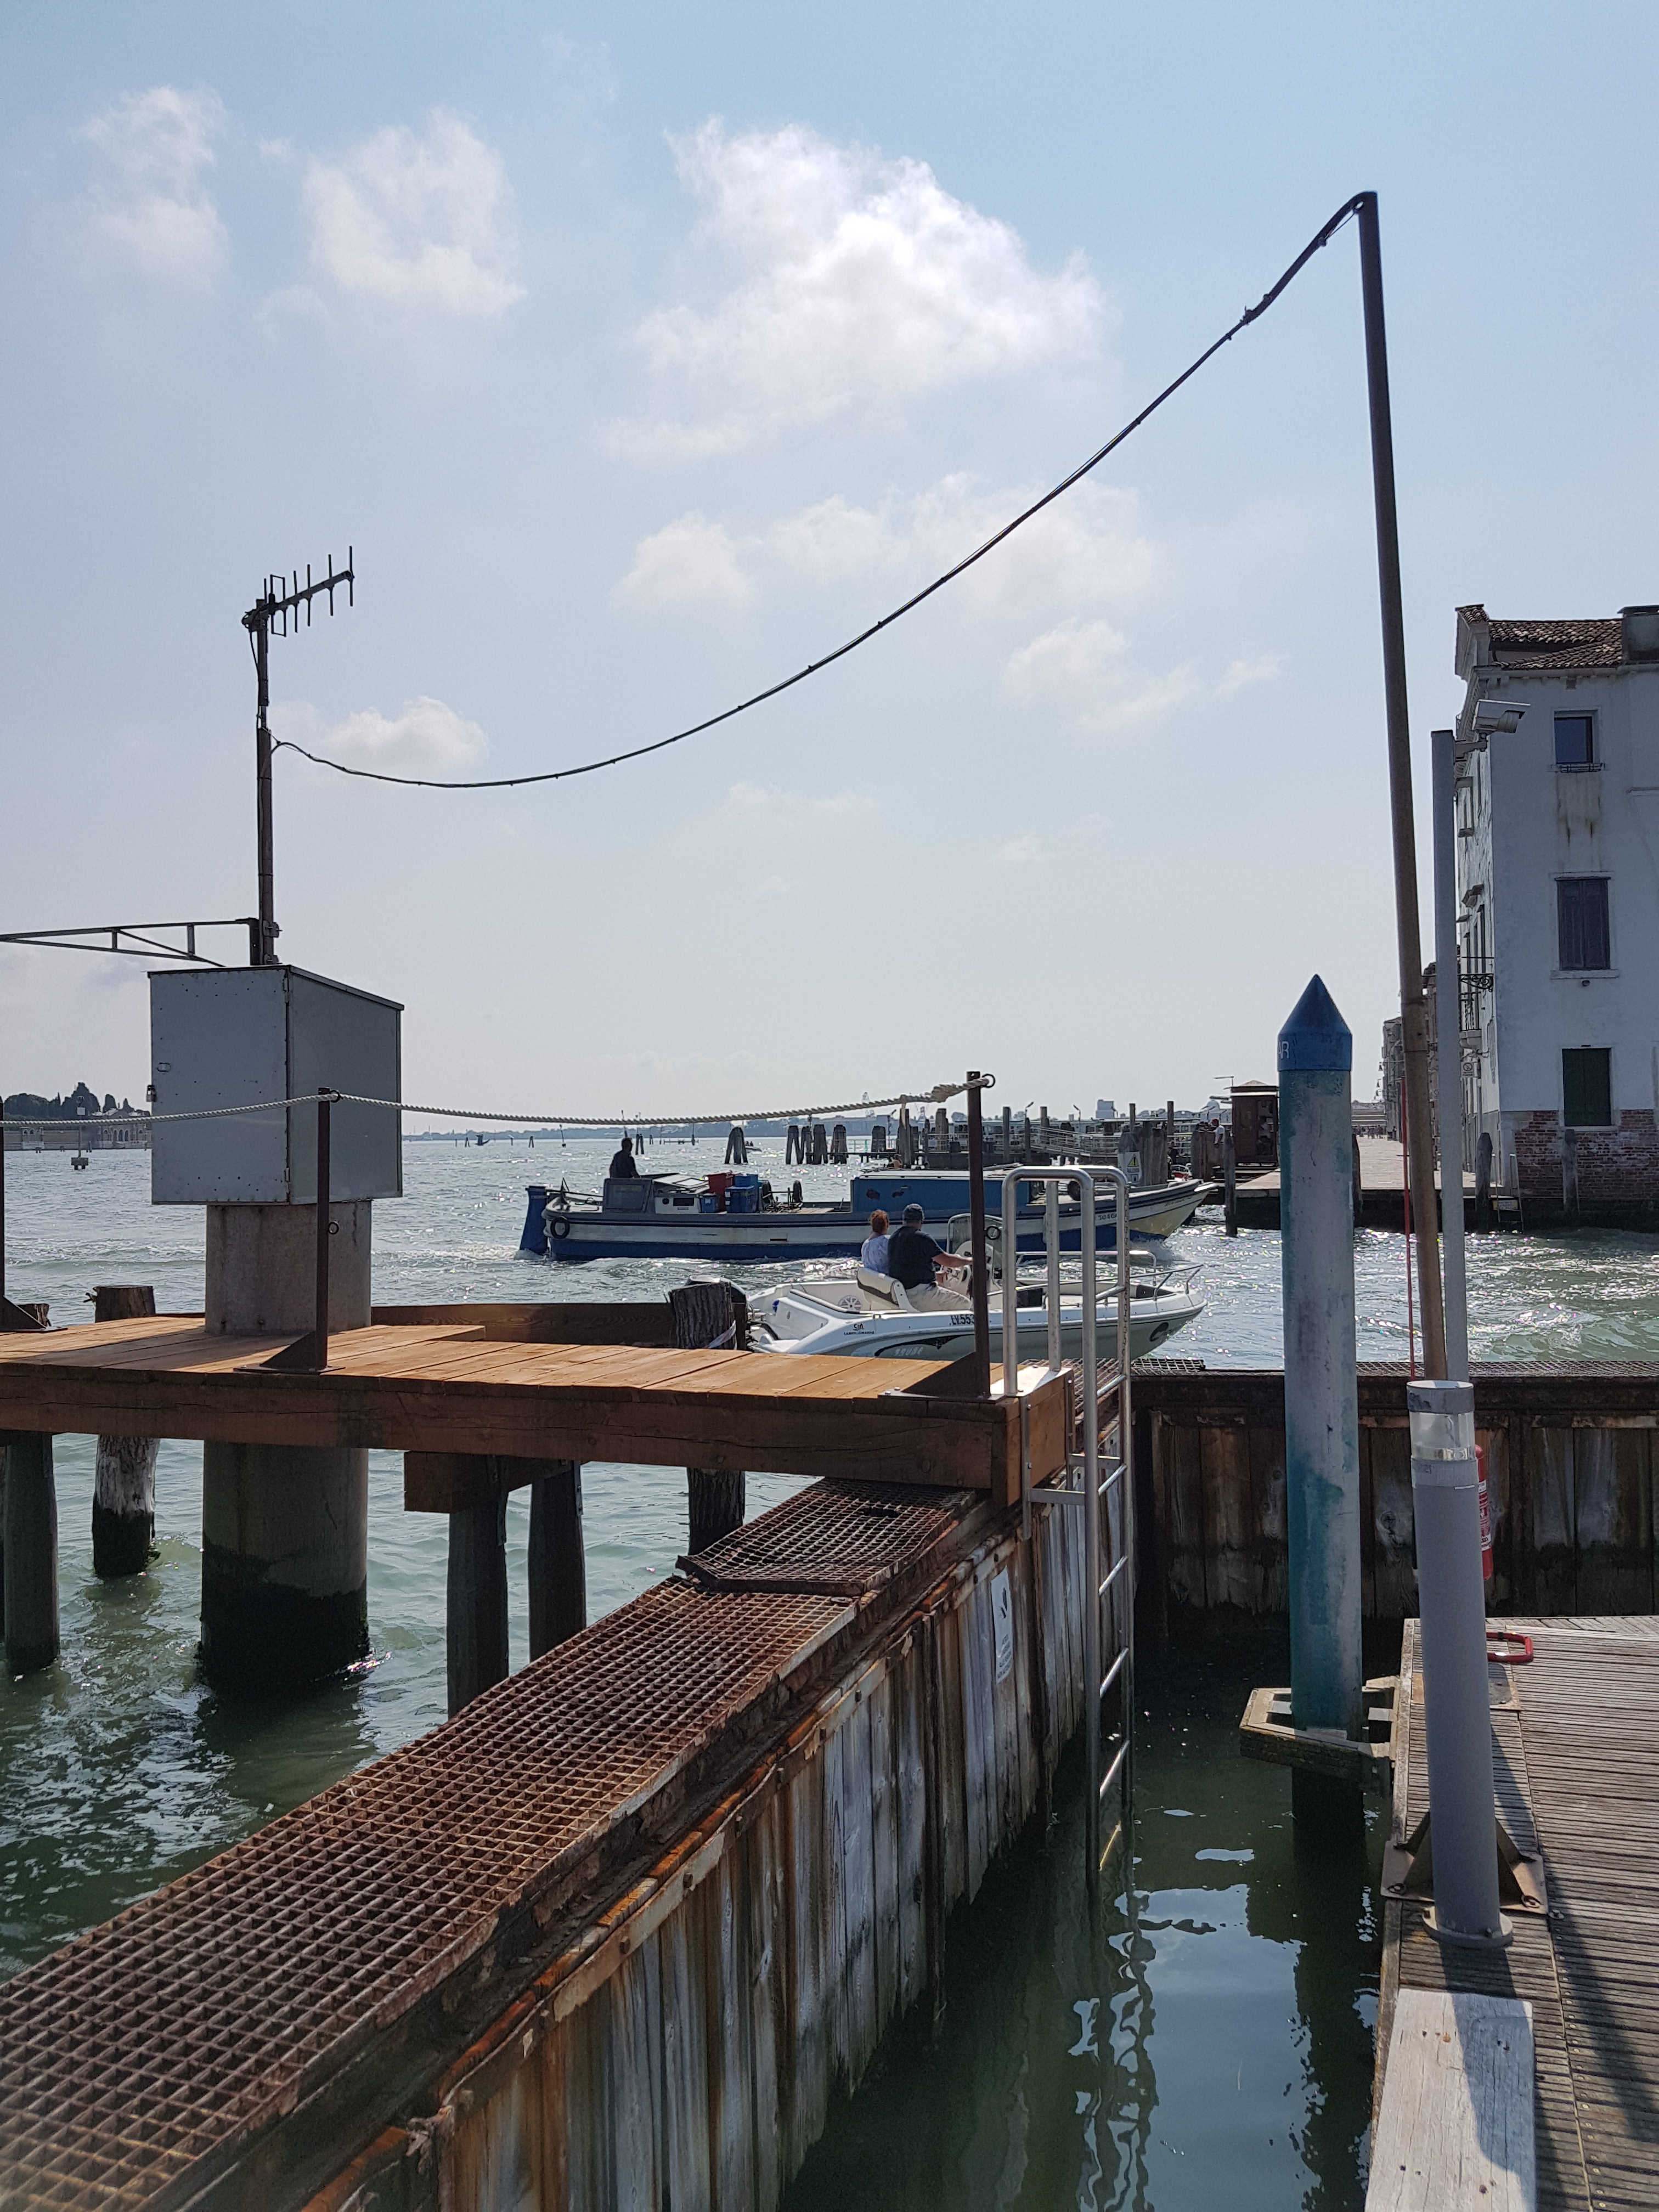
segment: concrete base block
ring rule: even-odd
[[[290,1690],[336,1674],[367,1656],[368,1454],[362,1450],[207,1443],[204,1446],[202,1626],[201,1663],[214,1686],[259,1692]]]
[[[210,1331],[236,1335],[307,1331],[314,1324],[317,1211],[313,1206],[210,1206],[206,1207],[206,1325]],[[330,1239],[329,1296],[331,1328],[335,1332],[368,1326],[370,1310],[371,1202],[337,1200],[329,1210],[338,1233]]]

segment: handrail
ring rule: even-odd
[[[1122,1740],[1107,1779],[1124,1771],[1126,1809],[1132,1784],[1134,1553],[1130,1318],[1133,1296],[1130,1255],[1128,1176],[1121,1169],[1073,1165],[1011,1169],[1003,1177],[1003,1218],[1016,1219],[1017,1183],[1043,1182],[1047,1267],[1048,1371],[1060,1368],[1059,1185],[1077,1183],[1080,1199],[1082,1264],[1082,1365],[1087,1382],[1083,1395],[1085,1583],[1085,1664],[1090,1693],[1086,1702],[1086,1747],[1089,1778],[1089,1886],[1097,1886],[1101,1863],[1101,1702],[1113,1680],[1122,1674]],[[1118,1466],[1103,1486],[1100,1467],[1096,1183],[1115,1186],[1117,1244],[1116,1389],[1119,1440]],[[1004,1395],[1019,1395],[1017,1242],[1012,1258],[1004,1240],[1002,1369]],[[1101,1600],[1126,1566],[1125,1636],[1109,1674],[1103,1678]],[[1122,1479],[1120,1553],[1103,1586],[1101,1573],[1100,1504],[1112,1480]],[[1022,1534],[1029,1540],[1032,1524],[1029,1462],[1023,1453],[1021,1476]]]

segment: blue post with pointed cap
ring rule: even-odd
[[[1352,1182],[1351,1033],[1321,979],[1316,975],[1278,1036],[1285,1403],[1286,1493],[1293,1719],[1297,1729],[1331,1729],[1358,1737],[1363,1714],[1360,1523]]]

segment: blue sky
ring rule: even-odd
[[[1415,737],[1454,711],[1453,611],[1597,615],[1655,597],[1654,17],[1638,7],[1329,9],[291,7],[272,15],[161,4],[7,11],[0,27],[2,927],[246,913],[253,897],[252,673],[239,619],[266,570],[357,552],[357,605],[272,648],[277,733],[405,772],[512,775],[641,744],[787,672],[894,603],[1092,448],[1267,285],[1337,204],[1368,185],[1382,196]],[[846,1095],[989,1066],[1014,1103],[1203,1097],[1220,1075],[1267,1073],[1277,1027],[1317,969],[1356,1030],[1356,1090],[1368,1093],[1395,980],[1377,622],[1355,240],[1350,228],[1274,309],[1046,521],[860,654],[738,723],[646,763],[541,790],[449,796],[345,782],[285,752],[276,763],[277,906],[288,957],[404,1000],[407,1095],[482,1107],[666,1113]],[[149,1057],[141,963],[0,952],[1,1084],[142,1090]]]

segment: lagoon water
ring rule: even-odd
[[[1249,1684],[1284,1676],[1273,1638],[1221,1661],[1185,1655],[1144,1666],[1133,1884],[1120,1854],[1093,1917],[1085,1906],[1075,1773],[1051,1838],[1024,1843],[952,1926],[945,2012],[937,2036],[913,2021],[891,2035],[860,2097],[836,2114],[790,2194],[795,2211],[855,2202],[875,2208],[1359,2204],[1379,1937],[1373,1895],[1378,1838],[1346,1861],[1298,1863],[1283,1776],[1237,1759],[1233,1730]],[[91,1438],[58,1440],[63,1658],[46,1674],[0,1684],[0,1977],[444,1717],[445,1522],[403,1512],[398,1456],[371,1456],[370,1665],[300,1704],[266,1708],[222,1702],[196,1678],[201,1447],[164,1443],[157,1474],[157,1559],[144,1577],[101,1586],[90,1571]],[[375,1206],[374,1295],[379,1302],[654,1297],[696,1271],[690,1262],[611,1262],[565,1269],[516,1255],[528,1181],[595,1187],[610,1146],[578,1139],[406,1146],[404,1200]],[[94,1283],[152,1283],[162,1310],[201,1309],[201,1212],[149,1206],[147,1158],[96,1153],[79,1173],[64,1155],[11,1154],[6,1159],[9,1294],[50,1301],[56,1322],[87,1318]],[[1470,1244],[1472,1337],[1477,1358],[1659,1357],[1659,1243],[1634,1237],[1584,1234],[1567,1239],[1486,1238]],[[685,1478],[673,1471],[592,1466],[583,1476],[590,1612],[609,1611],[669,1571],[685,1539]],[[1182,1231],[1168,1256],[1201,1269],[1208,1310],[1171,1347],[1221,1365],[1279,1363],[1278,1235],[1223,1237],[1218,1223]],[[1356,1238],[1360,1358],[1401,1358],[1406,1350],[1405,1242],[1378,1232]],[[523,1571],[528,1510],[521,1492],[508,1514],[514,1664],[528,1653]],[[702,1170],[719,1164],[719,1148],[663,1147],[647,1162]],[[799,1486],[785,1478],[750,1477],[751,1515]],[[813,1194],[845,1192],[835,1170],[801,1174]],[[787,1271],[737,1270],[752,1291]]]

